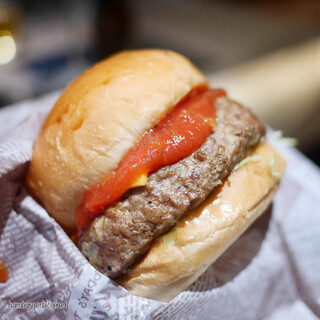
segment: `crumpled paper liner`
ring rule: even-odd
[[[192,319],[317,319],[320,315],[320,172],[318,168],[294,149],[286,148],[280,150],[287,160],[288,166],[273,204],[266,213],[221,256],[192,286],[169,303],[163,303],[133,296],[91,266],[56,222],[27,193],[23,185],[32,151],[32,146],[44,118],[58,97],[57,93],[0,110],[0,259],[4,260],[9,270],[9,279],[4,283],[0,283],[0,319]],[[53,308],[10,309],[10,303],[21,302],[63,302],[67,308],[54,310]]]

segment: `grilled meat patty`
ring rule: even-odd
[[[217,125],[213,128],[213,132],[199,149],[189,156],[174,164],[160,169],[150,175],[146,186],[130,190],[124,195],[120,201],[111,206],[100,216],[96,218],[80,238],[79,245],[82,252],[89,259],[91,264],[103,273],[113,278],[118,277],[144,253],[145,253],[154,239],[165,233],[176,224],[177,220],[185,213],[202,202],[229,174],[237,163],[242,160],[251,149],[257,145],[265,132],[265,128],[249,110],[227,98],[220,98],[216,101],[217,117]]]

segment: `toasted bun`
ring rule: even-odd
[[[143,50],[123,52],[115,55],[89,69],[67,87],[55,105],[44,124],[38,137],[26,182],[29,190],[44,206],[47,210],[66,230],[74,231],[76,208],[82,201],[84,192],[114,170],[124,155],[144,132],[149,129],[195,87],[206,83],[204,76],[185,58],[174,52],[162,50]]]
[[[273,148],[265,144],[260,144],[253,154],[268,158],[263,160],[249,162],[237,170],[232,172],[224,183],[206,199],[204,203],[191,211],[178,221],[177,226],[152,244],[151,248],[140,262],[129,269],[125,275],[118,282],[133,294],[144,297],[167,302],[184,290],[200,276],[266,209],[272,200],[279,185],[279,179],[272,175],[270,169],[270,157],[275,160],[274,170],[282,174],[285,167],[285,161]]]

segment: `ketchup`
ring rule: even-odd
[[[188,156],[200,147],[212,131],[212,127],[216,124],[216,112],[214,103],[216,98],[227,95],[223,90],[209,90],[207,87],[203,86],[193,90],[183,99],[162,119],[151,129],[144,134],[138,141],[136,145],[125,155],[115,172],[87,191],[84,196],[82,205],[78,207],[77,214],[77,223],[78,233],[85,228],[98,215],[102,213],[105,208],[113,202],[119,199],[127,190],[131,188],[135,181],[140,177],[167,165],[171,165]]]
[[[9,273],[5,263],[4,261],[0,259],[0,282],[2,283],[7,281]]]

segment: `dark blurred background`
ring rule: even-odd
[[[319,165],[320,162],[320,0],[231,0],[227,1],[183,0],[130,1],[74,0],[12,0],[0,1],[0,107],[64,88],[68,83],[94,62],[122,49],[157,47],[175,50],[189,57],[208,77],[213,86],[224,86],[232,97],[251,107],[254,111],[275,129],[282,129],[285,135],[296,136],[300,142],[299,148]]]

